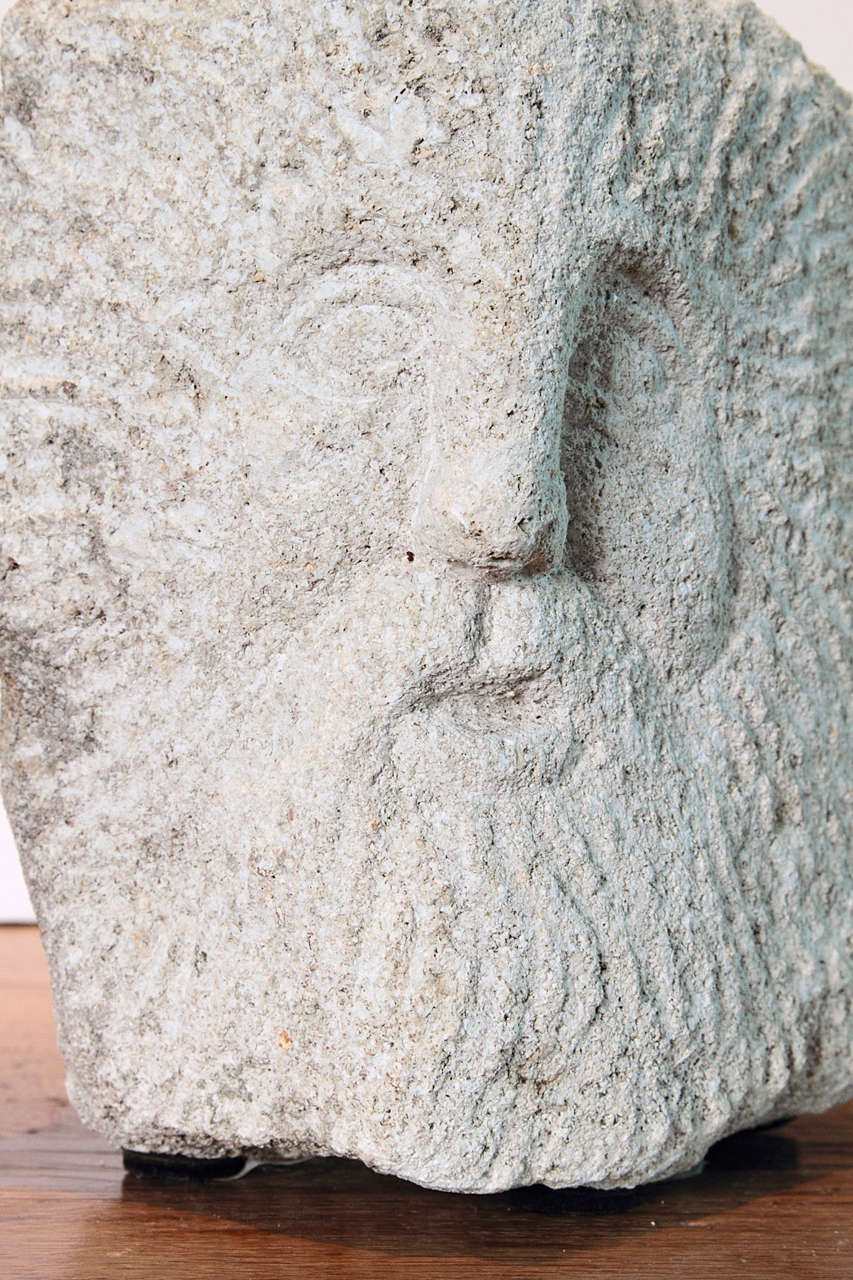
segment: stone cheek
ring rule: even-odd
[[[0,211],[4,235],[0,623],[3,786],[49,956],[71,1097],[86,1121],[131,1151],[268,1159],[340,1152],[433,1187],[484,1192],[522,1183],[630,1185],[692,1167],[715,1139],[740,1127],[833,1103],[850,1093],[849,806],[849,432],[849,114],[847,98],[756,10],[706,5],[510,4],[466,0],[389,19],[386,5],[124,4],[120,12],[25,0],[4,25]]]

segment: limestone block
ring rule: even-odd
[[[715,1140],[743,1127],[833,1105],[851,1094],[851,386],[851,132],[849,98],[752,4],[683,0],[428,0],[411,6],[376,0],[22,0],[3,26],[1,643],[3,788],[49,956],[70,1095],[82,1118],[116,1144],[142,1151],[280,1160],[335,1152],[431,1187],[484,1193],[519,1184],[629,1186],[690,1168]]]

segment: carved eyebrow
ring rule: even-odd
[[[348,266],[359,265],[387,265],[396,261],[399,255],[381,254],[372,249],[366,252],[363,243],[358,242],[330,245],[322,240],[318,245],[301,249],[294,254],[290,261],[294,263],[309,262],[317,264],[313,274],[339,270]]]
[[[412,246],[411,251],[397,247],[384,252],[374,244],[367,246],[362,242],[328,244],[322,241],[317,245],[300,249],[287,262],[288,267],[297,268],[301,265],[306,266],[305,279],[314,279],[327,274],[335,274],[351,269],[361,269],[373,267],[381,269],[407,271],[418,270],[413,261],[413,255],[419,263],[425,257]]]
[[[465,309],[454,303],[454,284],[400,257],[378,257],[372,254],[364,257],[353,257],[324,262],[295,279],[289,278],[283,291],[286,304],[293,310],[304,304],[304,300],[314,289],[321,300],[324,287],[331,289],[340,288],[342,298],[349,292],[348,302],[360,300],[364,302],[375,301],[388,306],[396,306],[413,313],[463,314]],[[314,266],[313,254],[302,254],[299,261]],[[288,312],[281,316],[281,323],[285,325]]]

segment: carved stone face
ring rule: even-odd
[[[36,2],[7,28],[4,227],[12,243],[4,305],[10,330],[1,612],[6,795],[49,946],[74,1099],[84,1116],[125,1146],[179,1150],[344,1151],[431,1185],[484,1190],[523,1181],[630,1183],[690,1165],[717,1136],[751,1120],[829,1103],[844,1089],[840,901],[844,863],[841,756],[849,675],[841,646],[845,468],[839,435],[843,230],[835,215],[850,154],[839,94],[758,16],[655,4],[640,24],[611,5],[454,6],[391,22],[378,6],[291,8],[218,4],[192,17],[147,4],[116,16]]]

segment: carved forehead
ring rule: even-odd
[[[508,186],[517,188],[533,163],[553,162],[558,169],[584,146],[588,133],[616,124],[633,64],[660,26],[623,13],[621,6],[583,3],[485,4],[475,0],[410,8],[391,4],[247,5],[216,0],[191,6],[139,2],[58,4],[53,0],[33,0],[18,7],[6,24],[4,77],[14,116],[40,114],[43,132],[58,87],[66,98],[52,131],[58,139],[82,135],[88,123],[108,123],[129,138],[138,120],[149,126],[151,147],[157,145],[157,106],[169,107],[173,129],[184,127],[188,141],[218,128],[222,147],[262,145],[267,165],[309,163],[312,151],[323,159],[310,177],[319,185],[355,180],[361,167],[371,170],[374,181],[393,186],[464,167],[466,181],[490,183],[494,199]],[[709,13],[686,5],[694,19],[687,47],[701,46]],[[673,10],[670,43],[684,44],[684,16]],[[630,86],[635,109],[653,81]],[[681,86],[670,83],[665,91],[674,103]],[[70,69],[77,84],[69,96]]]
[[[29,0],[6,23],[3,58],[8,121],[2,153],[29,185],[22,203],[33,232],[41,187],[54,205],[44,252],[100,239],[118,274],[127,274],[126,245],[155,277],[188,270],[234,285],[249,266],[276,272],[280,288],[305,269],[391,253],[445,275],[513,292],[525,286],[544,298],[602,247],[665,265],[705,295],[732,281],[749,307],[769,274],[831,276],[833,255],[813,253],[829,204],[842,198],[850,148],[842,94],[808,67],[788,39],[749,6],[657,3],[490,3],[462,0],[440,5],[245,3],[217,0],[202,4]],[[784,290],[761,306],[785,310]],[[65,227],[56,218],[56,204],[68,210]]]
[[[203,182],[261,190],[259,214],[269,209],[302,240],[349,217],[364,240],[376,235],[382,218],[408,231],[470,222],[473,213],[492,254],[519,238],[567,233],[566,209],[572,210],[571,234],[583,237],[585,216],[633,222],[660,214],[668,227],[712,204],[719,213],[721,174],[730,186],[736,176],[724,156],[761,114],[760,102],[783,62],[782,91],[790,89],[806,64],[791,55],[791,43],[747,6],[653,3],[636,6],[550,0],[522,5],[461,0],[439,5],[352,4],[244,4],[223,0],[199,4],[30,0],[6,23],[4,79],[13,120],[37,125],[37,141],[47,167],[58,149],[67,155],[62,181],[68,191],[132,186],[134,178]]]
[[[491,263],[496,280],[516,281],[539,263],[582,262],[592,241],[663,258],[683,273],[695,259],[707,279],[728,274],[736,258],[741,278],[760,278],[764,265],[747,244],[762,221],[761,246],[780,245],[791,223],[814,215],[816,202],[780,202],[780,188],[808,168],[810,190],[840,188],[838,147],[849,153],[841,93],[810,69],[790,41],[747,4],[600,3],[595,0],[542,0],[525,4],[464,0],[412,6],[371,2],[301,5],[210,0],[202,4],[29,0],[6,22],[3,72],[9,122],[3,151],[33,185],[62,187],[72,236],[90,215],[90,232],[122,224],[176,262],[199,260],[196,229],[232,254],[237,236],[285,262],[375,251],[410,244],[411,256],[458,273],[466,260],[478,279]],[[814,143],[823,139],[828,162],[815,166]]]

